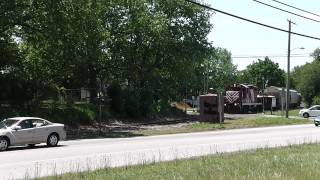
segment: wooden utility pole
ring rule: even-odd
[[[286,118],[289,118],[289,106],[290,90],[290,85],[289,87],[290,79],[290,56],[291,40],[291,25],[294,24],[291,20],[288,20],[289,25],[288,36],[288,52],[287,59],[288,57],[287,64],[287,74],[286,91]]]

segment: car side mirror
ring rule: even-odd
[[[16,126],[12,129],[17,131],[22,129],[22,127],[20,126]]]

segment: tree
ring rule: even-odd
[[[110,1],[111,4],[116,2],[116,6],[111,6],[106,12],[107,26],[110,31],[111,42],[110,40],[111,67],[115,67],[112,75],[114,79],[120,82],[127,82],[127,87],[126,92],[135,99],[130,98],[130,104],[135,104],[137,109],[132,111],[142,115],[145,115],[151,112],[151,108],[160,100],[166,101],[174,99],[179,99],[187,87],[191,87],[193,83],[189,81],[192,76],[195,72],[196,67],[201,64],[207,52],[209,45],[207,38],[208,33],[210,32],[211,26],[209,21],[210,13],[202,8],[192,5],[181,0],[170,1],[166,0],[146,1],[148,0],[136,1]]]
[[[310,56],[314,58],[314,60],[320,61],[320,48],[316,48],[318,49],[315,49],[313,53],[312,52]]]
[[[226,50],[227,49],[219,48],[212,48],[208,58],[204,61],[202,70],[204,78],[203,77],[204,81],[203,83],[207,83],[208,85],[207,89],[208,88],[212,88],[217,92],[223,92],[227,86],[231,85],[231,84],[235,83],[235,76],[236,68],[237,67],[232,64],[231,53]]]
[[[91,93],[91,102],[94,102],[97,94],[97,79],[104,79],[107,69],[107,63],[108,57],[105,45],[108,40],[108,31],[105,27],[105,23],[102,18],[102,9],[105,9],[103,1],[95,0],[87,0],[71,1],[67,0],[47,1],[42,0],[35,1],[29,11],[33,18],[27,22],[29,25],[38,29],[38,33],[30,33],[27,28],[22,28],[23,32],[23,49],[27,56],[25,65],[31,80],[32,79],[36,81],[55,85],[53,86],[68,88],[75,88],[86,87],[90,89]]]
[[[18,67],[25,82],[35,88],[28,91],[39,102],[44,99],[47,89],[53,89],[68,88],[77,89],[85,87],[90,89],[91,102],[95,102],[98,88],[97,81],[102,81],[115,86],[114,91],[124,91],[111,93],[128,107],[132,108],[130,112],[138,116],[146,116],[152,113],[161,104],[165,104],[172,100],[179,100],[189,91],[199,91],[202,87],[198,81],[202,70],[201,66],[207,58],[212,64],[212,68],[216,68],[213,64],[218,62],[220,69],[227,69],[221,64],[230,60],[229,54],[223,50],[213,51],[207,37],[212,27],[209,20],[211,13],[205,9],[182,0],[108,0],[80,0],[76,1],[64,0],[47,1],[43,0],[32,1],[24,0],[17,0],[13,1],[0,1],[0,10],[6,14],[1,16],[0,41],[7,42],[13,42],[12,46],[2,42],[0,52],[4,57],[0,64],[0,70],[14,69]],[[212,71],[214,79],[221,72]]]
[[[238,74],[238,80],[240,80],[242,84],[243,83],[248,83],[253,84],[262,89],[266,84],[269,86],[274,86],[283,87],[285,84],[285,74],[284,70],[280,69],[278,63],[274,63],[272,60],[267,57],[266,56],[264,60],[258,59],[258,62],[253,63],[248,66],[247,65],[247,69]]]
[[[2,12],[0,18],[0,83],[0,102],[3,103],[9,104],[9,105],[22,107],[24,103],[32,98],[32,90],[34,90],[32,84],[28,82],[23,66],[22,62],[25,56],[21,51],[19,47],[19,37],[22,26],[27,27],[31,29],[25,22],[29,19],[26,12],[28,12],[29,2],[21,0],[14,1],[0,1],[0,12]]]
[[[319,70],[320,66],[319,55],[320,50],[316,49],[311,55],[314,59],[313,62],[297,67],[295,67],[292,76],[293,81],[296,87],[302,95],[303,99],[307,104],[309,106],[312,104],[313,100],[319,99],[316,96],[320,96],[320,74]]]

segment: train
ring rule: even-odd
[[[245,113],[252,112],[250,113],[258,112],[263,110],[275,110],[283,108],[281,107],[286,107],[286,91],[282,88],[274,86],[270,86],[264,89],[264,91],[253,85],[245,84],[234,84],[234,85],[226,88],[224,102],[225,102],[224,107],[225,105],[225,112],[230,113]],[[289,97],[289,107],[294,108],[299,107],[301,103],[301,95],[298,91],[294,90],[290,90]]]
[[[253,85],[243,84],[234,84],[234,85],[227,88],[226,87],[224,102],[225,102],[224,107],[225,105],[225,112],[232,113],[240,113],[255,112],[259,111],[262,107],[262,103],[258,102],[258,100],[259,88]]]
[[[279,109],[283,106],[285,107],[286,105],[286,89],[284,88],[273,86],[269,86],[264,90],[264,94],[268,95],[273,96],[276,98],[276,108]],[[296,108],[300,106],[302,99],[301,95],[298,91],[290,89],[289,92],[289,107],[292,108]]]

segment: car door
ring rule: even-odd
[[[309,112],[309,115],[313,117],[316,116],[318,116],[319,112],[320,114],[320,109],[319,111],[318,106],[315,106],[311,108]]]
[[[15,144],[25,144],[32,143],[33,141],[34,127],[33,129],[32,121],[29,119],[25,120],[24,120],[19,123],[18,126],[22,127],[21,128],[20,130],[16,130],[12,132],[13,135],[15,139]]]
[[[317,106],[313,109],[315,109],[313,112],[313,116],[320,116],[320,106]]]
[[[39,143],[46,142],[47,138],[49,134],[49,127],[47,126],[48,124],[45,120],[39,119],[33,119],[32,121],[35,131],[34,129],[34,134],[33,138],[34,142]]]

